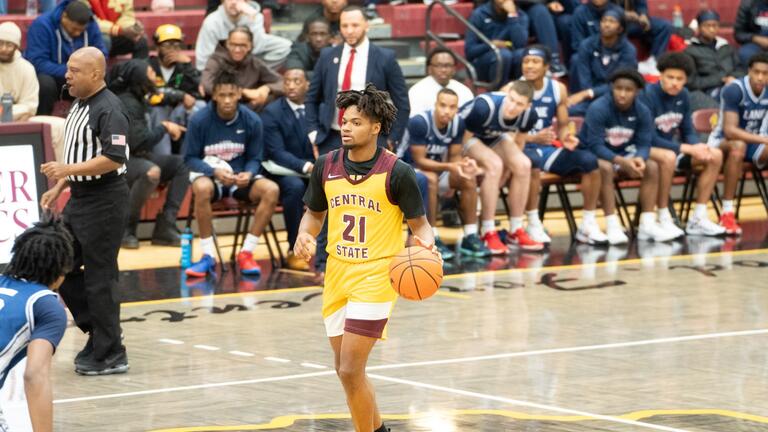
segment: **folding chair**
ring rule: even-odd
[[[231,197],[227,197],[212,203],[212,214],[214,217],[219,216],[236,216],[236,220],[233,245],[229,260],[234,269],[237,250],[243,246],[250,222],[251,215],[256,207],[254,204],[239,201]],[[265,228],[263,235],[264,242],[267,247],[270,258],[270,262],[274,269],[284,265],[285,259],[280,246],[271,217],[269,222]],[[227,271],[223,261],[214,225],[212,223],[212,235],[216,249],[218,259],[223,273]],[[194,211],[194,201],[195,197],[193,193],[189,206],[186,227],[190,229]],[[270,241],[270,231],[274,245],[278,256],[276,256]],[[275,213],[282,212],[282,207],[275,209]]]

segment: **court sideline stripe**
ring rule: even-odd
[[[631,347],[679,342],[683,342],[728,337],[750,336],[768,334],[768,329],[749,330],[671,337],[612,343],[537,350],[531,351],[515,352],[447,359],[373,366],[366,368],[371,371],[403,368],[408,367],[462,363],[489,360],[551,354],[555,354]]]
[[[610,422],[642,427],[649,429],[671,432],[688,432],[684,429],[680,429],[633,420],[629,420],[607,415],[602,415],[550,405],[541,404],[498,396],[469,391],[448,387],[435,385],[404,379],[388,377],[376,374],[367,374],[370,378],[436,391],[445,392],[478,399],[489,400],[514,405],[539,409],[573,415],[589,417],[598,420],[602,420]]]
[[[728,337],[768,334],[768,329],[737,331],[643,340],[628,342],[560,348],[489,355],[417,362],[374,366],[367,367],[367,371],[373,371],[429,365],[458,363],[505,358],[521,357],[548,354],[574,352],[647,345]],[[119,393],[54,400],[54,404],[61,404],[97,400],[147,395],[202,389],[273,382],[333,375],[337,372],[336,370],[291,375],[214,383],[174,387]]]
[[[198,301],[216,299],[239,297],[245,297],[281,293],[286,293],[322,290],[323,286],[308,286],[236,293],[217,294],[195,297],[185,297],[127,302],[123,302],[120,306],[125,308],[139,306]],[[614,263],[599,262],[592,264],[575,264],[552,266],[546,266],[538,268],[487,270],[448,275],[444,276],[443,280],[450,280],[464,277],[491,274],[505,274],[515,272],[526,273],[530,272],[578,269],[586,266],[603,267],[610,265],[622,265],[637,264],[649,261],[649,259],[632,258],[632,259],[620,260]],[[768,253],[768,248],[745,250],[727,252],[712,252],[704,254],[677,255],[666,257],[652,257],[650,261],[670,260],[681,260],[697,256],[715,257],[724,255],[737,256]],[[438,291],[437,295],[456,298],[465,298],[460,294]]]

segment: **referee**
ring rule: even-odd
[[[59,195],[68,184],[71,189],[71,197],[64,210],[64,221],[74,236],[74,270],[67,274],[60,293],[72,314],[78,327],[89,335],[86,345],[75,357],[75,371],[82,375],[103,375],[127,372],[129,366],[125,347],[121,344],[120,305],[117,290],[118,273],[117,256],[127,220],[129,190],[124,176],[128,157],[127,137],[129,130],[129,118],[121,101],[107,89],[104,79],[106,64],[103,54],[97,48],[87,47],[74,51],[67,63],[66,81],[70,95],[76,98],[65,122],[64,163],[50,162],[41,165],[41,172],[58,183],[41,197],[42,209],[52,209]]]

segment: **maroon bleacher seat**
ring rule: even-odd
[[[388,23],[392,24],[392,38],[415,37],[423,37],[426,31],[425,24],[427,6],[423,4],[406,4],[397,6],[387,5],[381,5],[377,7],[377,11],[382,18]],[[432,31],[436,33],[456,33],[460,36],[464,34],[465,29],[463,25],[453,17],[448,15],[441,7],[437,6],[433,9],[432,22]],[[459,3],[452,7],[467,19],[471,13],[473,8],[471,3]]]

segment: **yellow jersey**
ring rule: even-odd
[[[328,207],[328,244],[326,250],[331,257],[350,263],[360,263],[392,257],[403,249],[404,245],[402,230],[403,213],[399,206],[395,203],[390,190],[390,178],[398,157],[389,151],[381,151],[371,170],[365,176],[350,176],[344,168],[344,148],[329,154],[324,165],[322,179]]]

